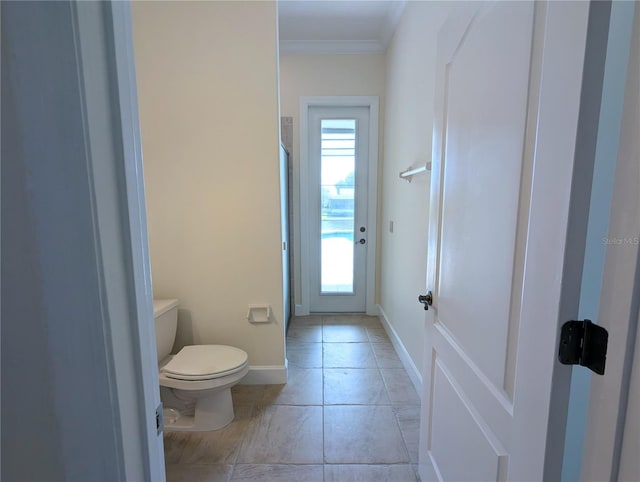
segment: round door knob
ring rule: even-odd
[[[366,240],[362,238],[362,239],[359,240],[360,245],[361,244],[365,244],[366,242]]]
[[[360,227],[359,230],[361,232],[365,232],[366,230],[367,229],[363,226],[364,227]]]

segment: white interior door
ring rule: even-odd
[[[577,312],[577,297],[568,286],[580,279],[568,271],[574,253],[567,248],[571,216],[582,208],[570,205],[572,187],[583,188],[573,177],[573,173],[589,7],[587,2],[501,2],[479,5],[444,25],[438,39],[436,114],[434,122],[427,289],[433,291],[433,304],[426,317],[420,457],[421,480],[472,481],[505,480],[524,481],[557,480],[560,454],[548,453],[549,425],[564,423],[561,414],[551,423],[552,375],[556,366],[558,327],[563,318]]]
[[[310,195],[308,218],[309,222],[310,312],[364,312],[366,308],[366,277],[368,241],[369,237],[367,219],[368,215],[369,107],[314,107],[309,108],[308,126],[309,130],[309,184],[307,188]]]

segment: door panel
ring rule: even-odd
[[[543,480],[545,453],[562,286],[566,236],[569,223],[569,204],[587,24],[588,5],[578,3],[498,2],[478,4],[445,24],[438,38],[436,113],[434,121],[427,289],[434,292],[433,306],[426,314],[420,462],[422,480]],[[537,307],[531,300],[545,300]]]
[[[354,255],[356,187],[355,181],[357,141],[357,119],[320,119],[320,261],[320,291],[321,295],[338,294],[354,294]]]
[[[433,402],[429,421],[430,458],[442,480],[498,480],[500,473],[506,473],[508,452],[505,448],[512,406],[513,370],[510,343],[517,341],[509,332],[517,331],[519,299],[522,291],[522,275],[516,257],[519,227],[528,225],[527,211],[520,211],[520,196],[530,193],[530,186],[520,186],[524,171],[529,169],[524,157],[534,14],[532,4],[511,3],[482,10],[470,20],[464,32],[450,48],[451,54],[444,66],[440,184],[438,250],[434,272],[437,297],[431,350],[432,366],[429,389]],[[464,464],[450,454],[457,452],[466,454]]]
[[[438,291],[442,316],[438,320],[450,331],[473,361],[497,388],[504,388],[510,324],[510,311],[513,295],[519,297],[522,284],[513,278],[521,176],[522,170],[533,18],[533,5],[523,5],[490,10],[476,19],[447,66],[445,90],[445,139],[443,163],[441,218],[448,221],[442,225]],[[485,276],[491,276],[491,283],[482,282]],[[505,37],[509,39],[508,45],[503,45]],[[466,323],[470,319],[475,319],[476,323]]]
[[[496,480],[501,459],[504,463],[505,452],[496,438],[487,427],[462,388],[440,358],[436,359],[434,365],[434,394],[431,451],[435,460],[440,461],[439,470],[442,474],[447,474],[446,480]],[[453,453],[465,453],[464,463],[449,456]]]

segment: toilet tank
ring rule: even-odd
[[[178,299],[153,299],[155,326],[157,347],[158,363],[170,354],[174,344],[177,326],[178,303]]]

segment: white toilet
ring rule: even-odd
[[[175,355],[170,355],[176,335],[178,299],[167,299],[154,301],[154,311],[161,397],[164,407],[164,422],[166,431],[208,431],[222,428],[233,420],[234,414],[230,388],[239,382],[249,370],[247,353],[237,348],[223,345],[196,345],[186,346]]]

